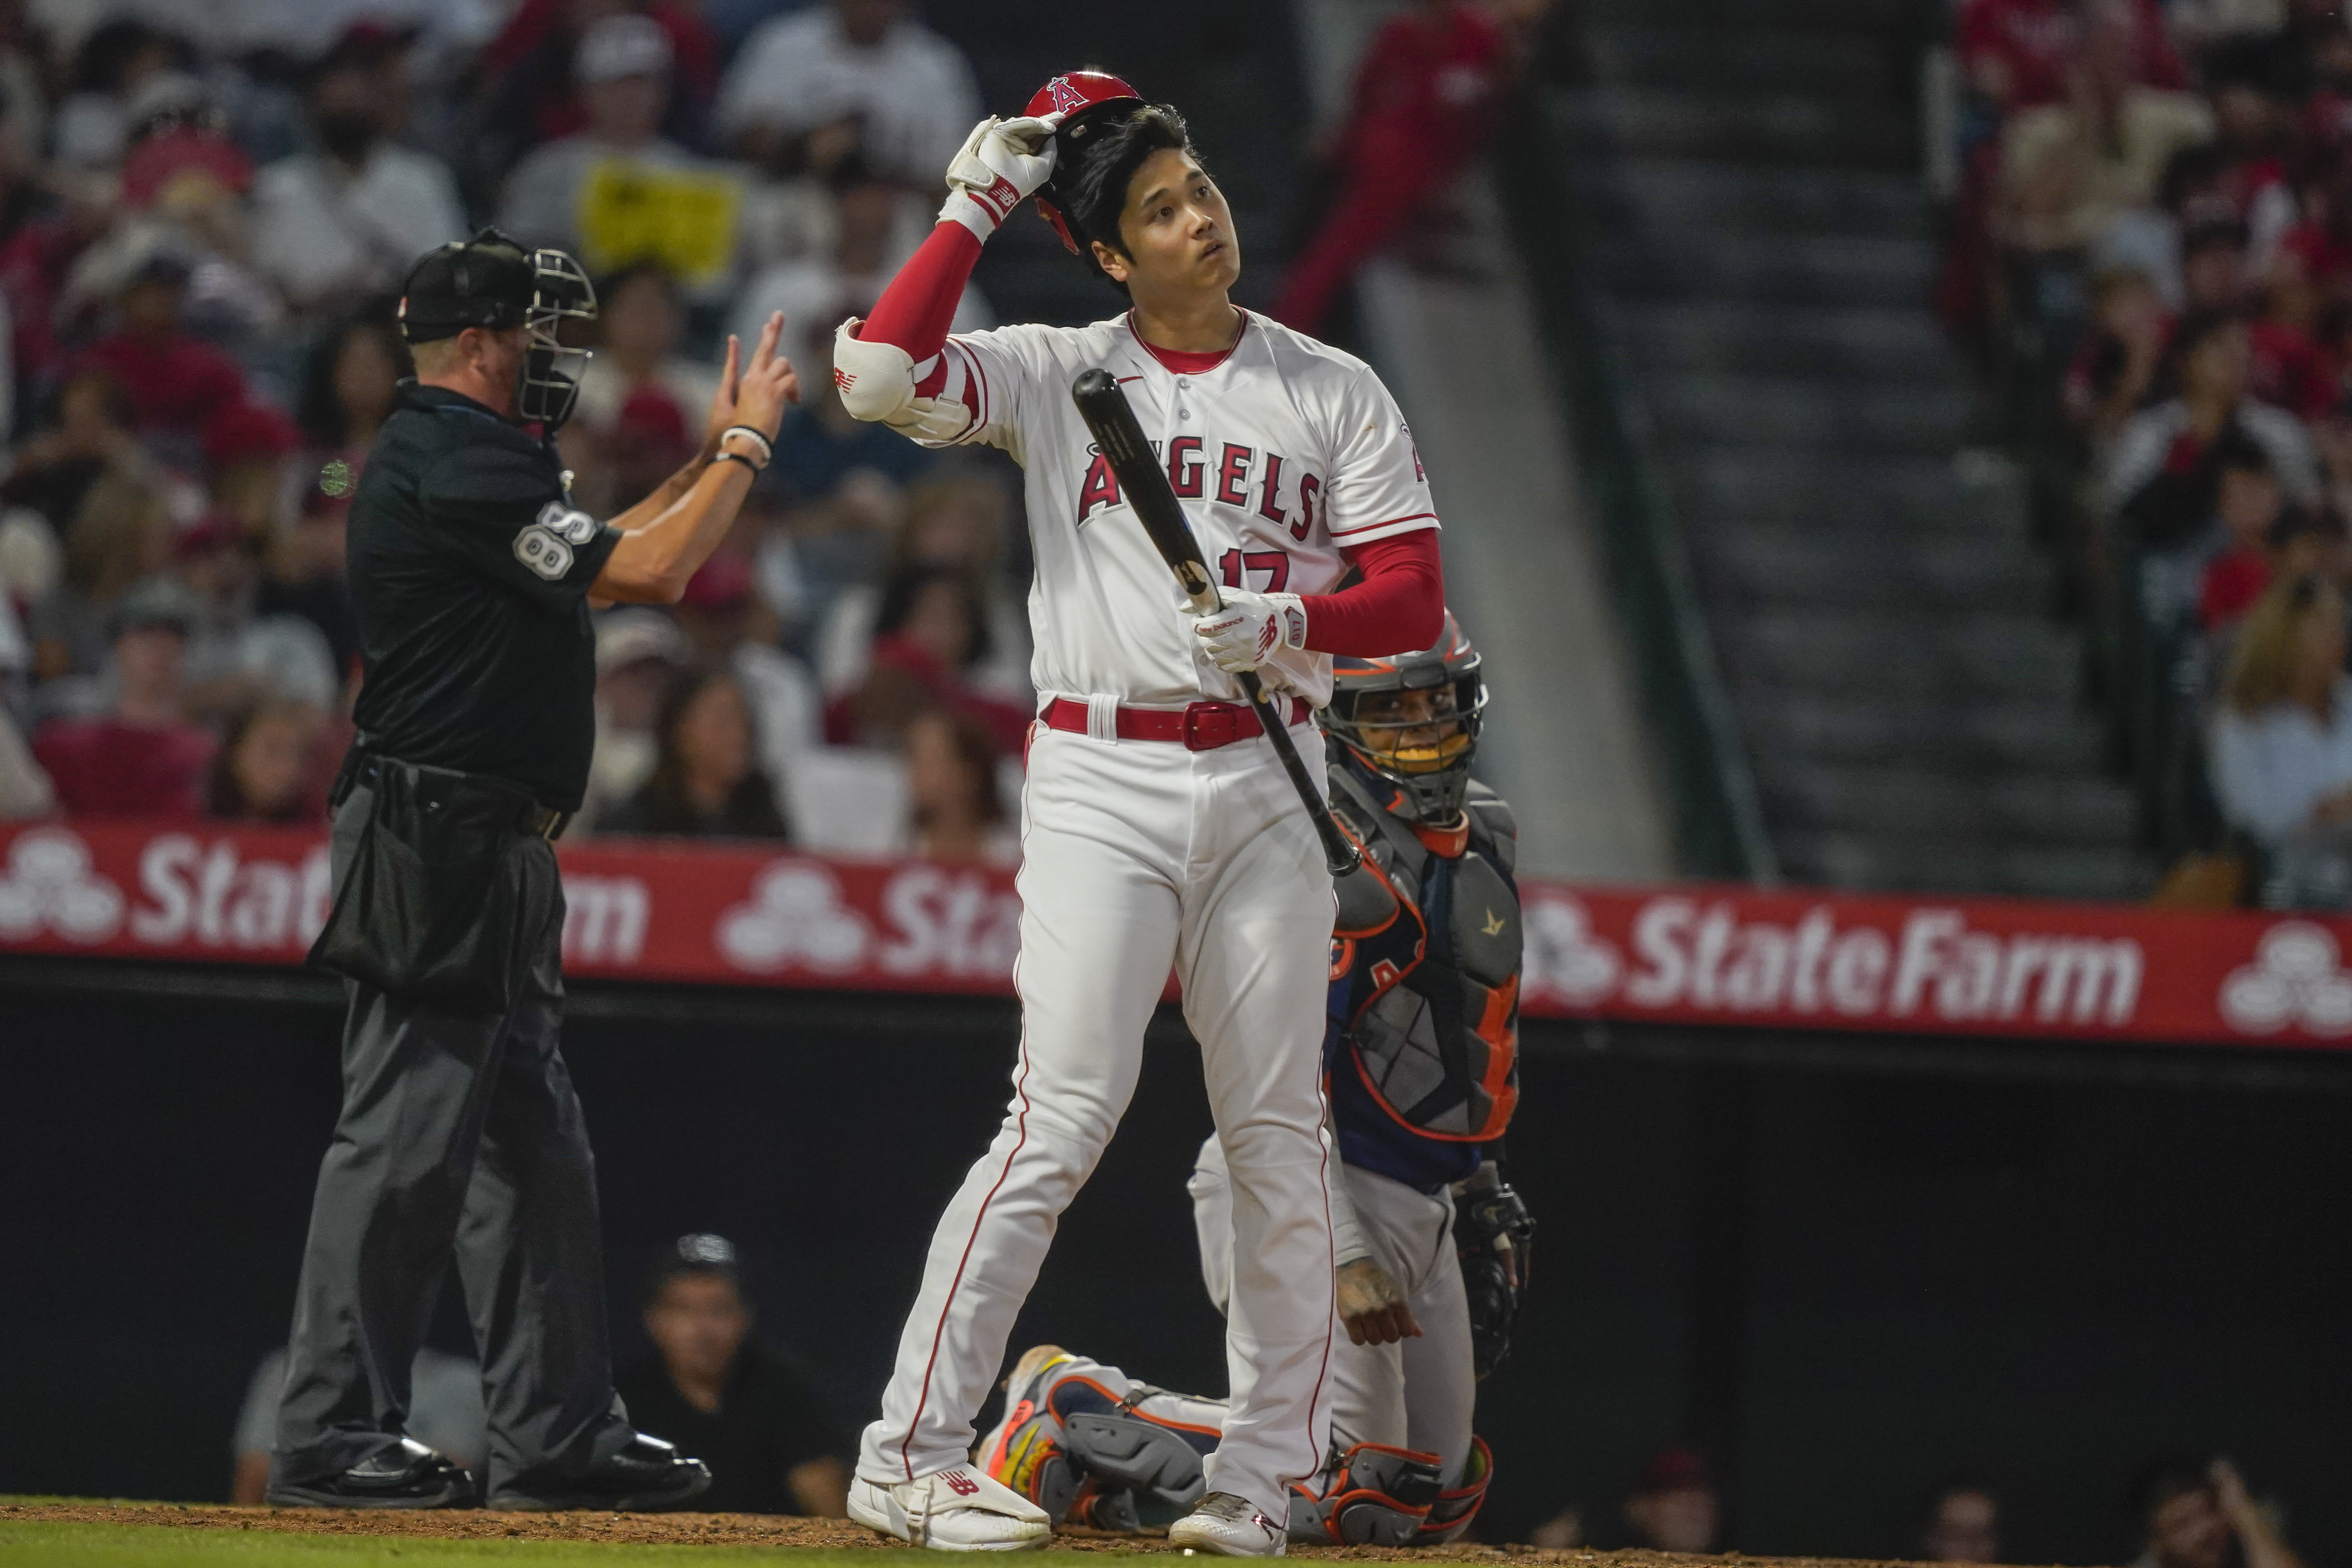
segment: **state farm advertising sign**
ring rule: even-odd
[[[2131,1041],[2340,1047],[2352,1042],[2352,921],[2238,913],[2179,913],[2129,906],[1827,895],[1702,886],[1631,889],[1525,883],[1525,1011],[1528,1016]],[[755,848],[601,840],[563,847],[566,971],[583,979],[1010,994],[1020,910],[1010,871],[911,861],[840,860]],[[150,824],[0,826],[0,951],[298,965],[326,918],[331,889],[325,841],[317,833]]]

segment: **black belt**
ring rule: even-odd
[[[542,805],[528,797],[519,808],[516,826],[524,835],[551,841],[558,840],[575,814]],[[331,791],[330,807],[339,807],[373,763],[402,761],[386,753],[371,751],[357,743],[350,751]],[[461,770],[435,768],[437,773],[451,773],[493,786],[518,791],[523,786],[494,775],[463,773]]]

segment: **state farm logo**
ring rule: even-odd
[[[1583,905],[1562,895],[1538,895],[1528,912],[1529,991],[1582,1009],[1613,1002],[1642,1010],[1902,1018],[1927,1012],[1951,1023],[2032,1022],[2120,1027],[2133,1021],[2147,968],[2142,946],[2134,939],[1971,930],[1961,910],[1929,907],[1910,910],[1893,931],[1874,924],[1841,925],[1831,905],[1814,905],[1791,921],[1743,918],[1736,902],[1668,895],[1644,900],[1632,920],[1626,954],[1594,931]]]
[[[2337,942],[2327,930],[2306,921],[2287,921],[2270,928],[2258,943],[2254,962],[2231,972],[2219,993],[2219,1009],[2231,1027],[2247,1034],[2272,1034],[2294,1023],[2316,1035],[2335,1037],[2352,1032],[2352,975],[2342,970]]]
[[[910,980],[1009,976],[1018,951],[1020,905],[1016,895],[997,886],[988,875],[916,862],[895,871],[882,886],[871,918],[848,900],[835,871],[816,862],[782,858],[757,874],[747,900],[728,910],[719,919],[713,940],[731,964],[761,974],[794,966],[838,973],[871,963],[889,974]]]
[[[47,931],[77,943],[102,942],[120,930],[125,908],[124,897],[113,880],[95,874],[88,847],[79,837],[62,828],[42,828],[25,833],[11,845],[6,873],[0,877],[0,938],[22,940],[37,937]]]
[[[1525,983],[1530,991],[1549,993],[1571,1005],[1585,1006],[1603,1001],[1615,990],[1622,971],[1622,959],[1615,945],[1593,934],[1588,911],[1580,901],[1562,895],[1534,898],[1526,907],[1523,917]]]
[[[828,868],[809,861],[778,860],[766,868],[755,878],[749,900],[723,913],[713,934],[719,950],[734,965],[757,973],[768,973],[792,964],[829,971],[855,968],[864,959],[870,937],[865,918],[843,901],[839,881]]]

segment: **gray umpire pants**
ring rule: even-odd
[[[324,1479],[398,1444],[410,1400],[410,1370],[445,1273],[454,1257],[483,1368],[489,1442],[488,1489],[559,1486],[625,1445],[632,1431],[613,1387],[593,1163],[580,1106],[559,1048],[563,902],[551,867],[527,881],[551,893],[524,902],[517,940],[530,963],[520,998],[504,1016],[469,1016],[400,1002],[374,988],[349,981],[341,1111],[317,1184],[294,1316],[272,1479],[290,1485]],[[337,810],[331,851],[338,886],[346,872],[371,801],[362,785]],[[553,858],[545,841],[526,840],[523,854]]]

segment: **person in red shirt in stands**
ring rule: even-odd
[[[1317,233],[1293,265],[1272,314],[1301,331],[1317,332],[1335,296],[1361,262],[1403,228],[1478,153],[1492,124],[1494,106],[1509,70],[1507,34],[1494,14],[1471,0],[1425,0],[1381,27],[1357,71],[1349,117],[1328,159],[1340,174],[1340,192]]]
[[[58,803],[68,816],[89,818],[184,817],[199,811],[199,785],[213,758],[216,742],[209,731],[185,721],[182,659],[197,612],[192,597],[173,581],[158,578],[138,585],[124,595],[114,616],[113,661],[119,688],[112,710],[98,719],[52,721],[36,732],[32,751],[55,786]]]
[[[2068,68],[2081,36],[2080,5],[2070,0],[1962,0],[1958,19],[1958,52],[1969,86],[2005,112],[2058,101],[2066,96]],[[2140,85],[2172,89],[2186,89],[2189,78],[2155,0],[2128,0],[2135,16],[2139,57],[2134,79]]]
[[[86,351],[77,370],[105,372],[124,391],[142,439],[163,437],[175,457],[191,457],[202,449],[216,423],[244,419],[250,401],[246,375],[235,360],[182,327],[181,310],[190,272],[187,261],[160,250],[135,271],[116,300],[117,326]]]

